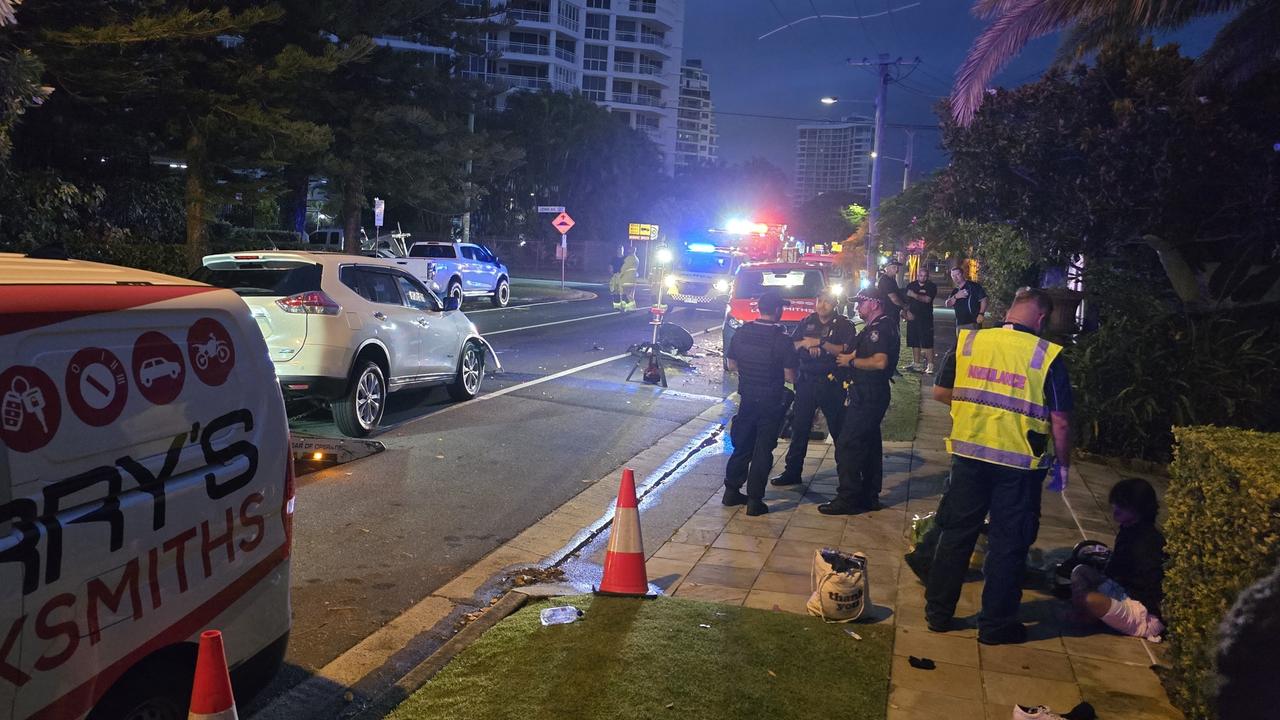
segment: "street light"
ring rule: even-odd
[[[821,104],[830,105],[836,104],[838,101],[839,103],[839,98],[834,96],[825,96],[820,99]]]

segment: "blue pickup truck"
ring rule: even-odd
[[[505,307],[510,299],[510,279],[508,269],[487,246],[474,243],[418,242],[408,247],[408,256],[394,261],[425,283],[438,294],[456,297],[460,302],[465,299],[489,297],[495,307]]]

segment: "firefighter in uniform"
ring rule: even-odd
[[[745,324],[733,335],[725,355],[728,369],[739,374],[738,390],[740,398],[737,414],[733,418],[730,433],[733,451],[726,465],[725,489],[721,504],[726,506],[747,505],[746,515],[762,515],[769,511],[763,499],[785,410],[786,383],[795,383],[797,358],[794,346],[780,323],[785,301],[777,291],[769,290],[762,293],[757,301],[760,319]],[[747,493],[740,492],[745,483]]]
[[[940,633],[954,628],[953,616],[969,560],[985,518],[990,515],[978,639],[983,644],[1019,643],[1026,639],[1027,629],[1017,620],[1027,553],[1038,533],[1042,483],[1049,472],[1051,491],[1065,491],[1071,447],[1070,423],[1071,389],[1060,346],[1037,336],[1053,305],[1043,290],[1024,288],[1018,291],[1002,327],[960,330],[957,347],[946,358],[934,388],[934,398],[950,405],[953,425],[946,447],[952,456],[951,476],[934,521],[938,531],[927,575],[925,615],[930,629]]]
[[[839,482],[836,500],[818,506],[819,512],[829,515],[850,515],[877,509],[882,480],[882,448],[880,426],[890,401],[890,383],[899,355],[898,336],[894,322],[885,312],[887,300],[872,290],[866,290],[855,297],[856,313],[867,322],[850,349],[836,357],[838,365],[851,368],[852,379],[847,401],[847,409],[836,445],[836,457]]]
[[[857,332],[856,326],[845,316],[835,311],[840,300],[828,288],[816,299],[815,310],[797,326],[791,338],[795,346],[799,364],[794,401],[790,443],[783,472],[770,481],[778,487],[801,483],[801,473],[816,412],[821,409],[832,438],[839,437],[845,408],[847,369],[836,367],[836,355],[853,342]]]

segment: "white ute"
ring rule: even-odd
[[[242,706],[271,679],[283,660],[290,628],[289,582],[293,497],[292,466],[284,405],[264,343],[246,305],[234,293],[180,278],[94,263],[0,254],[0,719],[179,720],[186,717],[199,635],[205,629],[222,630],[236,695]]]

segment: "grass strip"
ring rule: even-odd
[[[646,600],[583,595],[533,603],[495,626],[388,717],[396,720],[439,719],[478,720],[519,718],[597,718],[649,720],[656,717],[809,719],[819,717],[877,720],[885,717],[892,644],[891,626],[827,625],[817,618],[668,597]],[[539,622],[540,609],[567,603],[581,608],[586,616],[571,625],[544,627]],[[853,630],[864,639],[855,641],[845,630]]]
[[[900,376],[895,376],[891,389],[891,403],[882,423],[882,436],[884,441],[909,441],[915,438],[918,421],[921,389],[921,376],[918,372],[901,370],[912,361],[911,350],[905,345],[905,330],[903,333],[899,365]]]

